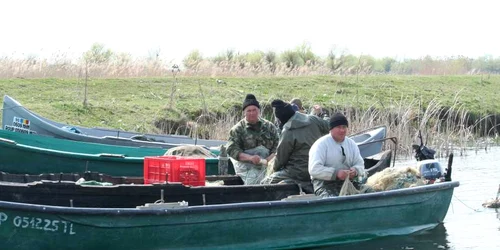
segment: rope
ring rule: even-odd
[[[462,201],[455,195],[452,196],[455,198],[466,207],[476,212],[480,212],[480,211],[479,209],[475,209],[469,206]]]

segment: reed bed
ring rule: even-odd
[[[279,53],[272,52],[248,53],[240,54],[233,51],[231,56],[204,58],[199,55],[194,57],[187,55],[181,63],[174,63],[172,59],[151,56],[147,58],[134,58],[126,53],[118,53],[110,52],[109,56],[100,51],[91,51],[92,57],[88,58],[85,53],[79,58],[69,56],[65,53],[56,54],[49,58],[38,58],[30,55],[25,58],[7,57],[0,57],[0,78],[73,78],[80,77],[89,71],[92,77],[107,78],[138,77],[161,77],[167,75],[174,66],[182,68],[180,76],[256,77],[269,76],[305,76],[334,74],[343,75],[395,74],[418,75],[487,75],[500,73],[498,66],[499,58],[482,58],[474,59],[461,57],[439,58],[422,58],[399,61],[393,58],[384,58],[378,59],[368,55],[357,56],[341,54],[324,58],[313,54],[306,56],[296,51]]]
[[[453,152],[464,156],[469,149],[482,150],[498,144],[498,140],[492,140],[493,136],[488,140],[477,136],[474,132],[478,123],[468,126],[468,114],[462,105],[456,103],[451,107],[443,107],[438,100],[432,100],[424,110],[419,105],[419,99],[402,98],[398,101],[378,108],[372,107],[365,109],[355,108],[351,106],[340,107],[326,110],[327,113],[342,112],[349,118],[349,133],[355,133],[376,126],[385,125],[388,129],[388,137],[396,137],[398,141],[397,146],[389,142],[384,143],[386,149],[397,147],[398,157],[408,158],[413,156],[412,145],[421,143],[418,137],[419,131],[421,131],[423,143],[437,151],[436,157],[446,157]],[[214,119],[214,123],[202,124],[197,124],[197,130],[190,130],[190,135],[208,138],[227,139],[231,127],[243,117],[239,112]],[[263,117],[272,117],[272,111],[264,109]],[[202,135],[199,131],[203,131]]]
[[[45,60],[38,61],[9,59],[11,60],[0,60],[0,78],[73,78],[84,77],[86,71],[88,71],[91,77],[98,78],[148,77],[162,77],[170,74],[170,72],[175,64],[152,60],[136,60],[129,62],[113,62],[101,64],[91,64],[87,65],[83,63],[67,61],[56,63],[51,63]],[[302,76],[323,75],[332,74],[332,71],[325,65],[308,65],[298,66],[291,68],[284,63],[276,63],[271,66],[263,62],[257,66],[253,66],[247,63],[233,62],[223,61],[225,62],[215,63],[208,61],[204,61],[194,68],[184,68],[179,72],[179,76],[187,76],[250,77],[273,76]],[[356,74],[357,71],[350,69],[342,69],[336,72],[343,75]],[[371,73],[372,72],[361,71],[363,75]]]

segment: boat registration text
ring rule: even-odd
[[[36,134],[36,132],[30,129],[30,121],[26,119],[17,117],[14,117],[13,120],[12,125],[6,125],[5,124],[4,129],[9,131],[22,133],[29,134]]]
[[[60,233],[72,235],[76,234],[73,227],[73,223],[63,220],[54,220],[35,217],[23,216],[10,216],[4,212],[0,212],[0,226],[3,226],[9,223],[15,227],[23,229],[29,229],[40,230],[48,232]]]

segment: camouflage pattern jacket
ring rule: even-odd
[[[230,130],[227,148],[228,155],[234,159],[239,160],[239,154],[246,150],[262,146],[266,147],[270,151],[269,154],[275,153],[279,141],[278,130],[274,124],[262,118],[255,124],[249,124],[244,117]]]

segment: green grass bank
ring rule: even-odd
[[[179,127],[171,126],[169,131],[165,129],[169,122],[181,120],[185,122],[198,121],[201,113],[221,121],[218,127],[224,131],[209,137],[224,139],[228,130],[241,116],[241,105],[246,93],[253,93],[261,103],[267,117],[271,116],[269,104],[273,99],[283,99],[287,101],[295,97],[302,99],[304,106],[308,108],[315,104],[320,104],[328,111],[351,109],[360,111],[375,110],[394,110],[402,116],[425,112],[429,109],[454,109],[473,123],[480,123],[483,118],[500,114],[500,104],[497,100],[497,94],[500,89],[500,76],[494,75],[448,76],[321,76],[299,77],[251,77],[245,78],[179,77],[167,76],[163,78],[152,78],[88,79],[87,84],[87,106],[83,105],[85,94],[85,79],[0,79],[0,93],[8,95],[16,99],[29,109],[47,118],[70,124],[92,127],[109,127],[142,132],[171,133],[179,132]],[[441,114],[436,114],[435,118],[440,119]]]

